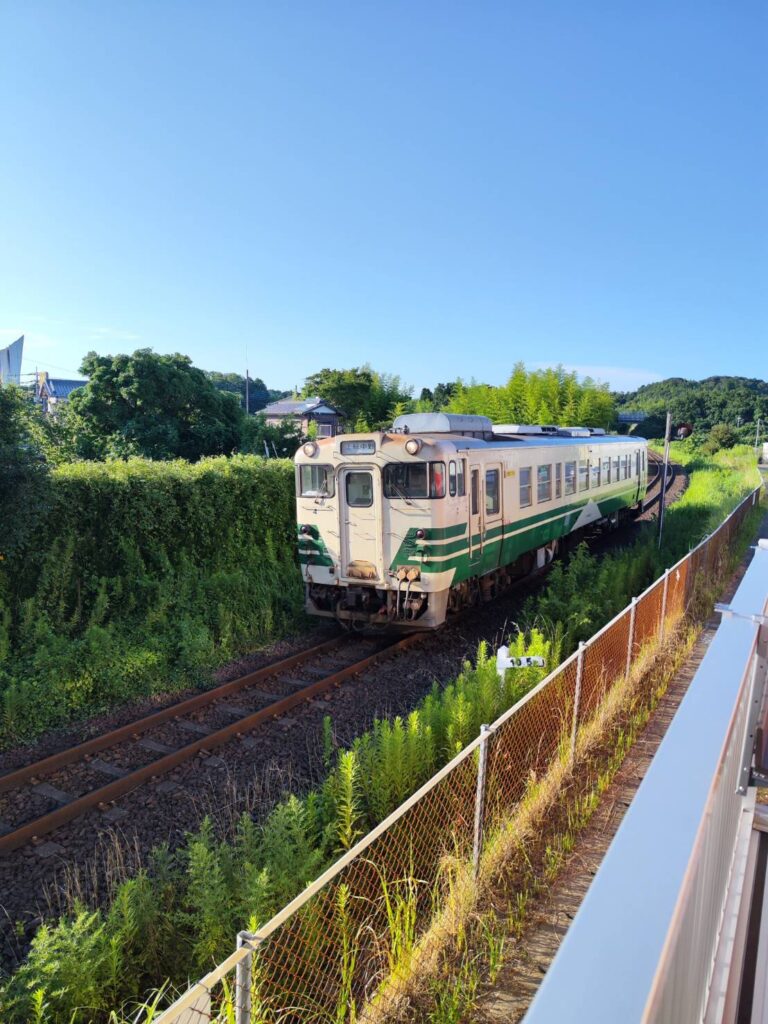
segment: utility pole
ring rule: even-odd
[[[250,406],[249,397],[249,380],[248,357],[248,347],[246,342],[245,351],[246,370],[245,383],[245,408],[246,416],[248,416],[250,411],[249,406]]]
[[[660,504],[658,523],[658,546],[661,547],[662,539],[665,504],[665,491],[667,478],[669,459],[669,451],[672,421],[671,420],[671,412],[667,410],[666,419],[664,459],[659,500]]]
[[[759,450],[759,441],[761,421],[760,417],[758,415],[756,427],[755,446],[755,451],[758,452]]]

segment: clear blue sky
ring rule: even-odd
[[[188,353],[203,368],[244,371],[246,344],[251,373],[286,389],[321,367],[369,363],[418,387],[458,376],[501,381],[518,358],[531,366],[564,362],[623,387],[666,375],[700,377],[717,373],[767,377],[768,275],[768,6],[762,2],[429,2],[173,2],[169,0],[0,0],[0,343],[27,334],[25,370],[76,371],[85,351],[115,352],[144,347]]]

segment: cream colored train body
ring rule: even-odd
[[[336,618],[344,624],[432,629],[441,625],[449,612],[493,596],[514,580],[551,560],[560,546],[596,524],[618,525],[621,518],[641,505],[647,484],[647,443],[642,439],[606,435],[577,428],[494,426],[486,418],[435,413],[399,417],[391,431],[339,436],[305,444],[296,455],[299,560],[306,587],[306,609],[312,614]]]

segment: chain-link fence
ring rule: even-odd
[[[484,839],[500,827],[551,768],[573,756],[579,730],[590,724],[613,686],[628,677],[638,658],[672,631],[700,598],[700,587],[713,579],[729,557],[729,549],[760,492],[758,487],[718,528],[493,724],[408,800],[255,934],[240,933],[237,950],[158,1018],[158,1024],[198,1024],[235,1019],[238,1024],[373,1021],[392,1006],[398,995],[398,980],[409,974],[424,951],[419,945],[437,914],[444,911],[452,877],[448,866],[479,859]]]

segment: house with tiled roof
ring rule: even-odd
[[[317,437],[331,437],[343,432],[344,418],[342,412],[324,401],[318,396],[300,399],[295,398],[281,399],[266,406],[263,410],[268,426],[278,426],[289,420],[294,420],[302,434],[307,434],[311,422],[317,423]]]
[[[37,375],[35,393],[36,399],[40,402],[43,412],[53,414],[57,407],[67,402],[72,392],[86,385],[88,380],[79,380],[56,378],[51,378],[47,371],[40,371]]]

